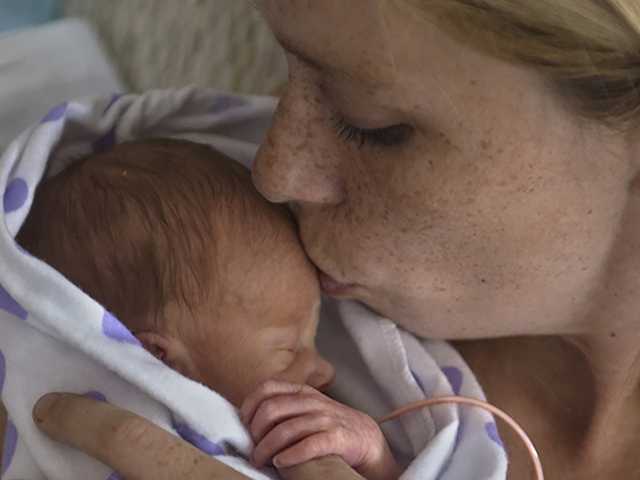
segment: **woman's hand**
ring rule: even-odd
[[[53,439],[74,447],[110,466],[127,480],[217,480],[247,480],[246,477],[150,422],[136,415],[103,402],[99,402],[82,396],[67,394],[50,394],[41,398],[35,406],[33,414],[37,426]]]
[[[271,460],[277,468],[291,467],[318,458],[336,454],[369,480],[382,480],[395,479],[400,475],[400,470],[377,423],[369,416],[335,401],[309,386],[273,381],[268,381],[246,399],[241,409],[241,417],[249,429],[256,444],[252,459],[255,466],[262,466]]]
[[[53,439],[74,447],[99,460],[121,474],[125,480],[248,480],[245,476],[201,452],[187,443],[138,416],[109,404],[73,394],[50,394],[41,398],[34,408],[33,416],[38,427]],[[363,480],[339,458],[327,457],[281,471],[283,478],[290,480]]]

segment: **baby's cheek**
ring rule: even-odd
[[[255,391],[264,383],[269,380],[284,380],[287,376],[287,371],[288,367],[291,363],[292,357],[292,353],[273,352],[268,354],[252,356],[250,361],[238,362],[239,368],[235,368],[229,371],[230,389],[230,397],[233,397],[232,403],[237,406],[241,404],[247,396]]]
[[[300,376],[297,371],[296,364],[296,354],[288,350],[278,350],[267,354],[256,368],[253,377],[253,391],[268,380],[276,380],[297,383],[299,382],[298,377]]]

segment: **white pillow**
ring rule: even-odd
[[[0,151],[22,131],[30,125],[37,122],[53,106],[69,99],[92,95],[100,95],[123,91],[123,86],[90,26],[81,20],[69,19],[37,27],[0,35]]]

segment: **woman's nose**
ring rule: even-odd
[[[317,102],[313,102],[305,95],[296,95],[294,91],[286,94],[281,101],[266,139],[258,151],[253,169],[253,180],[256,187],[268,200],[275,202],[297,202],[305,204],[339,204],[343,196],[343,187],[338,173],[339,157],[332,149],[329,127],[322,119],[322,115],[312,111],[318,108]]]

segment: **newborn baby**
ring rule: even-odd
[[[29,216],[17,239],[25,249],[51,265],[116,315],[154,356],[182,374],[213,389],[241,409],[241,415],[257,444],[251,460],[258,467],[271,461],[280,468],[335,453],[370,480],[397,477],[397,465],[376,422],[364,414],[332,400],[319,392],[333,377],[333,367],[316,353],[314,341],[319,317],[320,293],[316,272],[299,243],[295,225],[286,208],[266,202],[253,187],[249,172],[236,162],[203,145],[174,140],[148,140],[117,145],[114,149],[77,162],[39,187]]]

